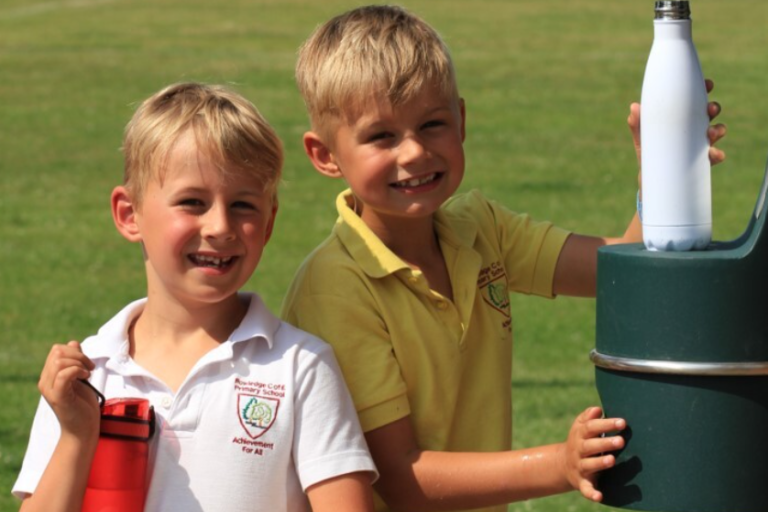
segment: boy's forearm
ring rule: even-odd
[[[371,485],[372,474],[364,471],[339,476],[309,487],[307,493],[313,512],[373,512],[374,506]]]
[[[502,503],[509,503],[566,492],[572,490],[565,476],[563,454],[564,444],[554,444],[529,449],[494,453],[477,453],[455,454],[444,452],[425,452],[425,459],[431,459],[431,472],[437,476],[436,481],[444,484],[434,489],[436,495],[434,499],[444,502],[449,498],[462,508],[474,508]],[[453,478],[455,486],[446,485],[446,478]],[[467,503],[459,503],[465,499]]]
[[[572,490],[565,475],[564,458],[564,444],[556,444],[523,450],[489,453],[464,453],[425,451],[419,453],[409,471],[401,471],[397,481],[383,481],[388,476],[382,471],[382,481],[376,487],[390,505],[400,510],[438,511],[447,510],[470,509],[503,504],[562,493]]]
[[[79,512],[82,507],[82,502],[87,484],[91,463],[95,453],[98,437],[91,440],[83,440],[63,433],[34,493],[23,501],[20,511],[25,512],[43,511],[48,512]]]

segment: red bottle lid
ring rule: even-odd
[[[154,410],[147,399],[139,398],[113,398],[105,401],[102,408],[101,419],[101,436],[124,438],[133,440],[148,441],[153,435],[155,428],[155,417]]]

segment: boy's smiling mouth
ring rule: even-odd
[[[391,186],[395,188],[407,189],[408,188],[414,188],[428,184],[438,179],[442,175],[439,173],[432,173],[420,177],[403,180],[393,183]]]
[[[234,261],[237,258],[233,256],[227,257],[220,257],[198,254],[189,254],[188,259],[197,266],[215,268],[220,269],[229,267]]]

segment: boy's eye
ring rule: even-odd
[[[177,203],[181,206],[188,207],[199,207],[204,206],[204,204],[202,200],[195,198],[186,198],[181,200]]]
[[[238,209],[255,210],[256,206],[252,203],[245,201],[238,201],[232,204],[233,207]]]
[[[389,138],[393,136],[390,132],[378,132],[371,135],[367,138],[367,141],[371,143],[381,141]]]
[[[441,120],[430,120],[422,125],[422,128],[425,129],[433,128],[443,126],[447,123]]]

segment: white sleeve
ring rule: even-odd
[[[19,499],[23,499],[34,492],[49,462],[60,436],[60,426],[55,414],[46,401],[41,397],[33,423],[27,448],[21,470],[12,490],[13,494]]]
[[[354,406],[333,353],[329,345],[321,342],[319,349],[306,350],[300,358],[298,371],[296,375],[294,450],[293,457],[303,490],[316,483],[341,475],[360,471],[371,472],[372,481],[379,477],[367,447]]]

